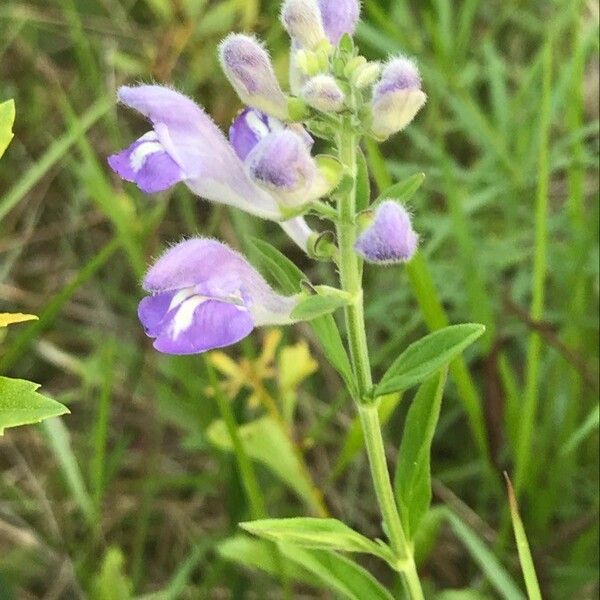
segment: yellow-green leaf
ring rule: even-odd
[[[38,317],[34,315],[29,314],[17,313],[0,313],[0,328],[6,327],[9,325],[38,319]]]
[[[14,100],[11,99],[0,104],[0,158],[1,158],[13,137],[12,129],[15,118],[15,109]]]
[[[65,406],[36,392],[40,386],[30,381],[0,377],[0,435],[3,435],[5,428],[41,422],[43,420],[70,412]]]

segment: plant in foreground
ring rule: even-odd
[[[281,20],[291,38],[289,95],[278,84],[267,51],[254,37],[233,33],[220,44],[220,58],[223,70],[246,106],[231,124],[228,140],[201,108],[188,98],[169,88],[153,85],[119,88],[119,100],[148,118],[153,129],[108,161],[123,179],[136,183],[144,192],[160,192],[182,181],[201,198],[238,207],[256,216],[278,222],[292,239],[312,257],[333,262],[339,271],[340,289],[308,284],[286,257],[263,241],[257,248],[266,257],[287,296],[275,292],[245,258],[217,240],[202,238],[189,239],[169,249],[150,269],[142,285],[149,295],[140,302],[139,317],[157,350],[171,354],[193,354],[234,344],[262,325],[311,321],[329,359],[342,375],[358,411],[387,542],[368,539],[337,520],[321,518],[265,519],[242,524],[248,532],[278,542],[283,556],[317,574],[314,561],[334,560],[338,552],[362,552],[378,556],[399,572],[411,598],[423,598],[414,558],[414,537],[431,500],[429,455],[442,397],[447,363],[483,333],[483,326],[470,324],[448,327],[414,343],[394,362],[378,384],[372,381],[364,319],[362,277],[364,260],[376,266],[408,262],[417,250],[418,240],[397,185],[370,205],[369,178],[360,143],[365,135],[382,141],[406,128],[426,101],[415,62],[401,55],[382,65],[365,60],[351,39],[359,17],[359,0],[287,0],[282,7]],[[393,486],[386,461],[378,410],[381,396],[406,389],[421,384],[409,412]],[[330,313],[340,308],[345,313],[348,356]],[[332,224],[334,235],[312,230],[304,219],[310,214]],[[371,597],[390,597],[387,591],[361,571]],[[329,154],[312,157],[315,136],[329,148]]]
[[[6,428],[29,424],[37,423],[49,418],[58,416],[70,412],[64,405],[40,394],[36,391],[39,385],[29,381],[0,376],[0,437]],[[15,117],[15,110],[14,101],[8,100],[0,104],[0,159],[4,153],[13,137],[12,128]],[[9,325],[36,320],[37,316],[20,313],[0,313],[0,337]]]

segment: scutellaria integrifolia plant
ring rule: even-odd
[[[378,413],[381,396],[422,384],[414,400],[415,412],[431,410],[437,420],[447,363],[483,332],[482,326],[470,324],[450,327],[414,343],[394,362],[378,384],[373,382],[364,320],[362,275],[365,262],[376,266],[404,264],[416,254],[419,241],[403,198],[394,196],[400,185],[383,192],[372,207],[360,144],[365,136],[384,141],[409,125],[426,100],[416,62],[403,56],[392,57],[383,66],[361,56],[352,39],[360,14],[359,0],[285,0],[280,19],[290,38],[290,93],[285,92],[276,77],[267,50],[254,36],[232,33],[219,45],[220,64],[245,107],[241,109],[229,128],[229,141],[199,105],[171,88],[153,85],[119,88],[118,100],[149,118],[153,129],[109,160],[112,169],[147,193],[161,192],[181,181],[203,199],[236,207],[252,215],[279,223],[291,238],[312,257],[333,262],[339,275],[339,289],[296,281],[296,293],[286,295],[276,292],[244,257],[217,240],[199,237],[176,244],[153,264],[142,285],[148,294],[139,305],[139,318],[157,350],[169,354],[194,354],[234,344],[262,325],[285,325],[326,315],[335,324],[328,313],[344,309],[347,356],[340,347],[328,356],[343,375],[359,415],[387,543],[371,541],[332,519],[269,520],[243,524],[246,530],[268,539],[332,551],[368,552],[377,555],[399,572],[411,598],[423,598],[414,558],[414,538],[422,515],[427,511],[431,497],[428,459],[432,435],[410,433],[405,452],[415,452],[415,459],[399,461],[394,488],[388,471]],[[269,261],[282,263],[289,287],[289,262],[274,248],[269,249]],[[319,218],[319,230],[311,229],[304,218],[310,214]],[[316,137],[328,151],[317,157],[313,152]],[[408,417],[407,422],[426,428],[426,423]]]

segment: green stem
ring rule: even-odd
[[[355,222],[356,200],[357,150],[359,141],[349,122],[345,122],[337,139],[339,157],[346,171],[352,177],[352,185],[338,202],[338,216],[337,231],[339,250],[338,265],[342,289],[350,294],[352,300],[345,309],[346,326],[352,364],[356,382],[356,394],[355,399],[358,409],[373,482],[385,529],[397,559],[397,566],[412,600],[424,599],[415,563],[413,549],[404,532],[396,504],[387,464],[377,406],[371,401],[372,379],[364,321],[362,282],[362,261],[353,248],[358,233]]]

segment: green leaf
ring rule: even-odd
[[[348,301],[343,298],[338,296],[316,295],[312,295],[301,299],[291,313],[291,318],[298,321],[309,321],[322,316],[329,314],[342,307],[347,305]]]
[[[357,155],[357,165],[356,188],[356,207],[357,213],[367,209],[370,203],[370,198],[371,194],[369,174],[367,163],[364,154],[359,147]]]
[[[334,319],[331,315],[325,315],[312,320],[311,325],[325,355],[327,359],[340,374],[349,390],[354,390],[353,374],[349,359]],[[290,295],[300,292],[302,288],[301,283],[305,278],[304,273],[277,249],[262,240],[255,238],[250,238],[250,242],[258,254],[264,266],[268,270],[283,292]]]
[[[217,546],[217,552],[226,560],[240,564],[246,567],[259,569],[276,577],[281,576],[281,561],[277,560],[276,547],[270,541],[253,538],[247,535],[237,535],[220,542]],[[302,568],[294,562],[288,561],[284,566],[286,575],[297,581],[314,586],[313,577]]]
[[[472,558],[480,567],[491,584],[502,598],[509,600],[524,600],[524,596],[520,589],[515,584],[503,566],[489,549],[469,527],[455,515],[448,510],[447,515],[448,521],[457,537],[462,541]]]
[[[301,282],[306,278],[303,272],[277,249],[270,244],[257,238],[250,237],[249,241],[258,254],[262,263],[285,294],[292,295],[302,291]]]
[[[36,392],[40,385],[24,380],[0,377],[0,436],[4,433],[5,428],[41,422],[43,420],[69,413],[68,409],[63,405]]]
[[[288,543],[315,549],[326,549],[347,552],[356,552],[372,554],[388,561],[394,560],[391,550],[383,544],[376,543],[355,531],[340,521],[330,518],[317,518],[295,517],[297,518],[273,519],[266,519],[244,523],[240,523],[240,527],[255,535],[272,541]]]
[[[344,381],[348,389],[353,395],[355,387],[353,371],[337,325],[332,315],[326,315],[313,320],[311,323],[313,330],[327,359],[339,373]]]
[[[404,203],[411,199],[412,197],[421,186],[425,179],[425,173],[418,173],[408,178],[389,187],[382,192],[375,201],[374,206],[385,200],[397,200]]]
[[[2,157],[11,140],[14,136],[12,129],[15,118],[15,106],[13,99],[0,103],[0,158]]]
[[[285,558],[292,561],[311,573],[325,586],[351,600],[393,600],[392,595],[367,571],[348,558],[339,555],[332,551],[303,548],[289,544],[283,544],[278,545]]]
[[[424,380],[448,363],[483,334],[485,330],[485,326],[478,324],[462,324],[444,328],[436,331],[410,345],[390,367],[376,387],[375,395],[380,396],[409,388]]]
[[[518,551],[519,559],[525,582],[529,600],[541,600],[542,598],[538,580],[529,544],[522,520],[520,515],[517,501],[512,484],[507,474],[504,473],[506,481],[507,489],[509,500],[511,516]]]
[[[430,462],[431,446],[435,430],[439,417],[442,397],[448,369],[443,369],[440,373],[430,378],[421,385],[408,411],[399,452],[394,483],[396,497],[405,531],[410,540],[414,539],[420,522],[429,509],[431,501],[431,485]]]
[[[239,433],[243,442],[245,451],[252,459],[262,463],[294,491],[314,510],[320,510],[316,504],[312,486],[308,480],[293,447],[279,425],[270,417],[266,416],[239,427]],[[228,452],[233,452],[233,445],[225,424],[222,420],[216,420],[209,426],[206,433],[209,440],[217,447]]]

